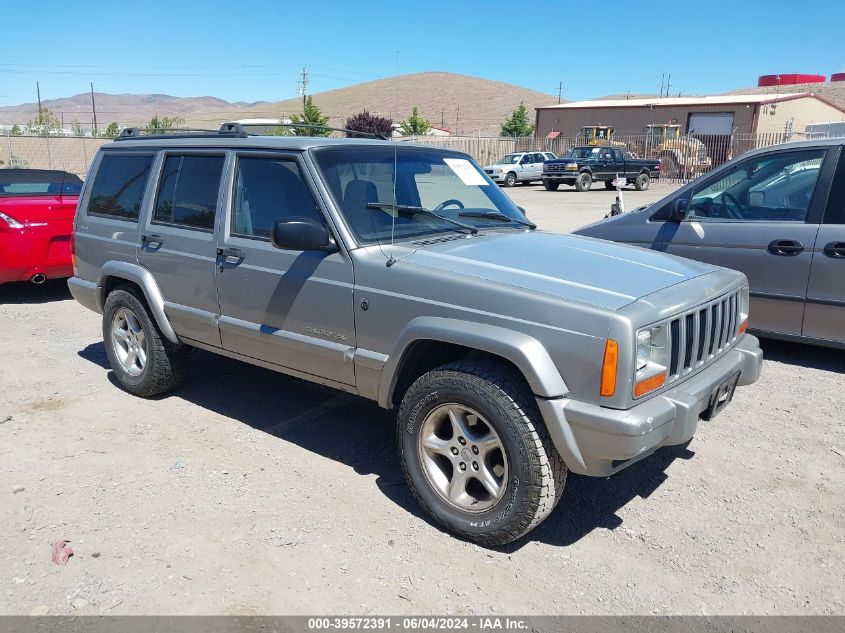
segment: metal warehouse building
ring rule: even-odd
[[[647,125],[670,123],[683,125],[685,133],[711,136],[779,133],[789,136],[804,133],[807,124],[822,122],[845,121],[845,109],[810,92],[775,95],[767,94],[726,95],[699,97],[642,98],[582,101],[536,108],[536,133],[538,138],[575,137],[583,126],[607,125],[615,128],[617,135],[632,135],[643,134]]]

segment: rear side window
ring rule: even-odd
[[[99,215],[131,220],[138,220],[144,191],[150,172],[153,159],[153,155],[127,155],[104,155],[101,162],[92,186],[90,201],[87,211],[88,215]]]
[[[224,160],[224,156],[178,156],[170,155],[165,159],[152,223],[170,224],[213,231],[220,182]]]
[[[845,149],[840,154],[839,160],[831,188],[829,193],[826,212],[824,218],[823,223],[828,224],[840,224],[845,225]]]

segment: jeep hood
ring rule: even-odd
[[[506,284],[527,290],[549,294],[568,300],[577,301],[613,310],[617,310],[644,296],[682,282],[718,270],[714,266],[650,250],[584,237],[532,231],[515,233],[491,234],[465,239],[457,239],[422,247],[403,258],[407,263],[495,283]]]

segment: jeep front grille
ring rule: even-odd
[[[741,298],[738,290],[674,317],[669,322],[669,375],[668,382],[672,382],[712,362],[730,348],[737,338],[740,321]]]

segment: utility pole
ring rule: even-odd
[[[91,90],[91,97],[93,117],[94,135],[95,137],[98,131],[97,122],[94,93],[93,83],[90,84]]]
[[[562,99],[562,81],[560,81],[559,84],[558,100],[558,104],[560,104]]]
[[[301,78],[298,83],[298,91],[302,97],[304,107],[306,102],[306,98],[307,86],[309,81],[307,69],[307,65],[303,65],[301,76]]]
[[[458,131],[459,127],[459,115],[460,107],[458,103],[456,111],[455,136],[459,135]]]
[[[37,90],[38,112],[38,118],[40,121],[41,117],[42,107],[41,103],[40,90],[40,86],[39,82],[36,82]]]
[[[441,111],[441,127],[444,127],[445,129],[445,108],[442,108]]]
[[[666,86],[666,94],[667,98],[669,97],[670,89],[671,72],[668,76]]]
[[[665,84],[665,73],[661,73],[661,78],[660,97],[662,97],[663,96]]]

